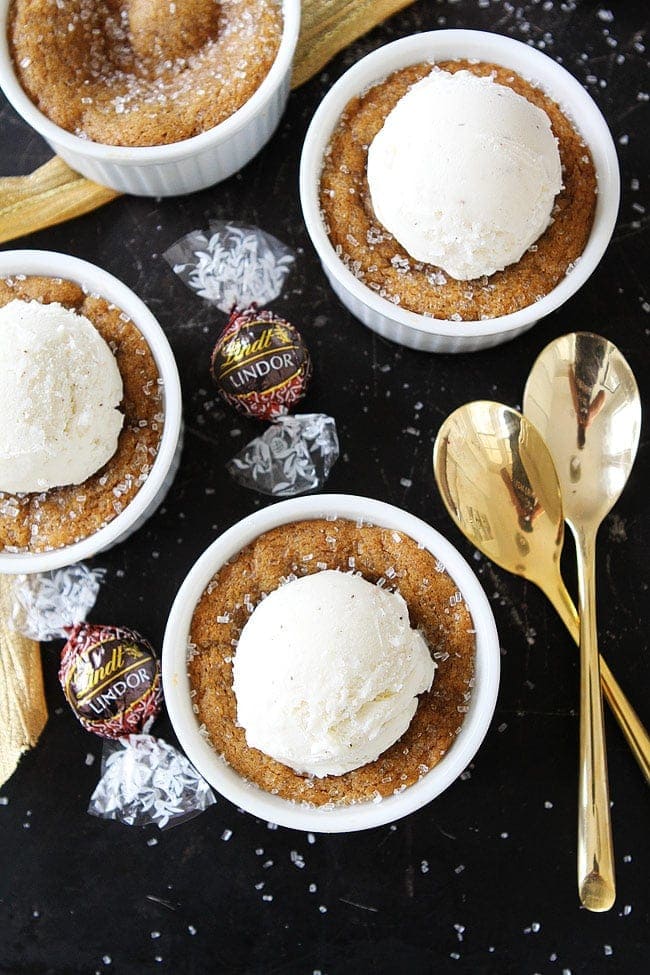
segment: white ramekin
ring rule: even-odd
[[[510,340],[562,305],[587,280],[599,262],[613,233],[619,205],[620,181],[617,156],[609,129],[598,107],[576,79],[552,59],[524,43],[497,34],[470,30],[441,30],[404,37],[369,54],[348,70],[328,92],[315,114],[305,139],[300,168],[300,193],[305,224],[329,282],[341,301],[364,325],[393,341],[424,351],[454,353],[475,351]],[[348,101],[395,70],[423,61],[437,61],[457,58],[476,59],[500,64],[539,84],[556,101],[578,129],[592,153],[598,180],[598,196],[593,227],[582,257],[571,272],[548,295],[517,312],[487,320],[458,322],[434,319],[403,309],[380,297],[354,276],[337,256],[325,229],[319,203],[319,184],[324,151]]]
[[[163,685],[168,712],[179,741],[192,762],[209,783],[234,804],[263,819],[287,827],[315,832],[348,832],[377,826],[396,820],[428,803],[450,785],[471,761],[485,736],[493,714],[499,685],[500,653],[496,628],[489,602],[469,565],[446,539],[424,522],[401,509],[376,500],[349,495],[322,495],[293,499],[274,504],[242,520],[211,544],[190,570],[175,599],[165,633],[162,660]],[[192,709],[186,657],[191,621],[197,602],[212,576],[220,567],[261,534],[283,524],[333,515],[366,522],[406,533],[435,555],[444,565],[462,593],[475,624],[477,645],[475,685],[468,713],[456,740],[441,762],[414,785],[378,803],[369,802],[323,809],[295,803],[264,791],[241,777],[211,746],[200,733],[198,720]]]
[[[35,250],[0,251],[0,278],[18,274],[59,277],[76,282],[90,292],[95,292],[113,303],[130,317],[147,342],[155,360],[163,386],[164,427],[158,452],[148,477],[131,502],[107,525],[81,541],[52,551],[40,553],[18,553],[0,552],[0,573],[28,573],[52,570],[90,557],[122,541],[143,524],[157,509],[171,485],[180,461],[182,422],[181,388],[175,358],[162,328],[143,302],[125,285],[111,274],[88,262],[60,253]]]
[[[85,140],[62,129],[36,108],[19,83],[14,70],[7,39],[7,17],[10,0],[0,0],[0,87],[18,114],[40,134],[66,163],[89,179],[118,191],[143,196],[172,196],[193,192],[218,183],[239,170],[257,154],[274,132],[283,113],[289,93],[293,58],[300,25],[300,0],[283,0],[283,31],[279,50],[269,73],[248,101],[231,116],[213,128],[199,135],[173,144],[148,147],[118,147]]]

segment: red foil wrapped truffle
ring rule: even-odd
[[[160,664],[154,649],[144,637],[129,628],[81,623],[67,629],[69,638],[62,651],[59,679],[68,703],[85,729],[105,738],[116,738],[143,732],[159,712],[162,702]]]
[[[244,311],[234,309],[227,325],[217,342],[212,355],[211,374],[222,398],[240,412],[262,420],[271,420],[287,412],[304,396],[312,371],[311,358],[301,336],[294,326],[269,311],[259,311],[254,305]]]

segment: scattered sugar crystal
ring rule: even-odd
[[[299,869],[303,869],[305,866],[305,862],[303,856],[295,850],[290,850],[290,857],[291,863]]]
[[[434,271],[426,274],[426,279],[428,283],[434,286],[441,287],[447,284],[447,279],[444,273],[440,271]]]
[[[398,255],[394,255],[391,259],[391,264],[394,269],[396,269],[399,274],[406,274],[410,269],[410,262],[405,258],[401,257]]]

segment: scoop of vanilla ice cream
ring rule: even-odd
[[[244,627],[239,640],[233,667],[238,723],[245,729],[247,743],[299,772],[316,776],[339,775],[375,760],[406,731],[417,708],[417,695],[431,688],[435,667],[423,635],[410,627],[408,608],[401,595],[383,590],[360,577],[329,569],[286,583],[257,605]]]
[[[377,218],[416,261],[438,266],[453,278],[464,280],[492,274],[519,260],[549,225],[556,195],[563,188],[560,156],[547,114],[511,89],[463,69],[453,74],[436,68],[400,98],[369,147],[367,173],[372,204]]]
[[[117,408],[123,397],[122,379],[112,352],[93,324],[84,316],[57,303],[43,304],[37,301],[14,300],[0,309],[0,358],[2,377],[0,384],[0,490],[11,493],[41,492],[55,486],[81,483],[106,463],[115,452],[124,416]]]

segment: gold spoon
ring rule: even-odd
[[[560,559],[563,541],[563,512],[555,470],[548,458],[548,449],[535,429],[522,415],[506,406],[490,402],[474,402],[461,407],[442,424],[434,446],[434,474],[446,508],[459,529],[477,549],[502,568],[535,583],[550,600],[575,642],[579,645],[579,616],[560,574]],[[602,689],[646,780],[650,784],[650,736],[601,655],[600,666]],[[512,438],[514,430],[519,432],[516,447],[538,500],[544,493],[539,472],[541,457],[545,458],[542,473],[558,487],[547,491],[547,506],[536,515],[524,537],[521,531],[518,509],[507,483],[513,483],[514,469]]]
[[[582,903],[591,910],[602,911],[613,906],[615,890],[608,786],[597,641],[595,577],[595,545],[598,528],[620,495],[631,471],[639,442],[641,413],[639,392],[631,368],[615,346],[602,337],[588,333],[574,333],[553,341],[539,356],[529,376],[524,395],[524,412],[547,442],[560,482],[566,519],[575,537],[578,562],[581,668],[580,705],[580,772],[578,838],[578,880]]]
[[[560,575],[560,559],[564,536],[562,504],[557,477],[548,449],[536,429],[520,414],[506,406],[491,402],[474,402],[457,409],[442,425],[434,445],[434,474],[444,502],[453,520],[469,540],[496,564],[538,585],[551,601],[574,639],[578,642],[579,626],[578,615]],[[601,677],[605,694],[646,778],[650,781],[650,738],[602,657]]]

